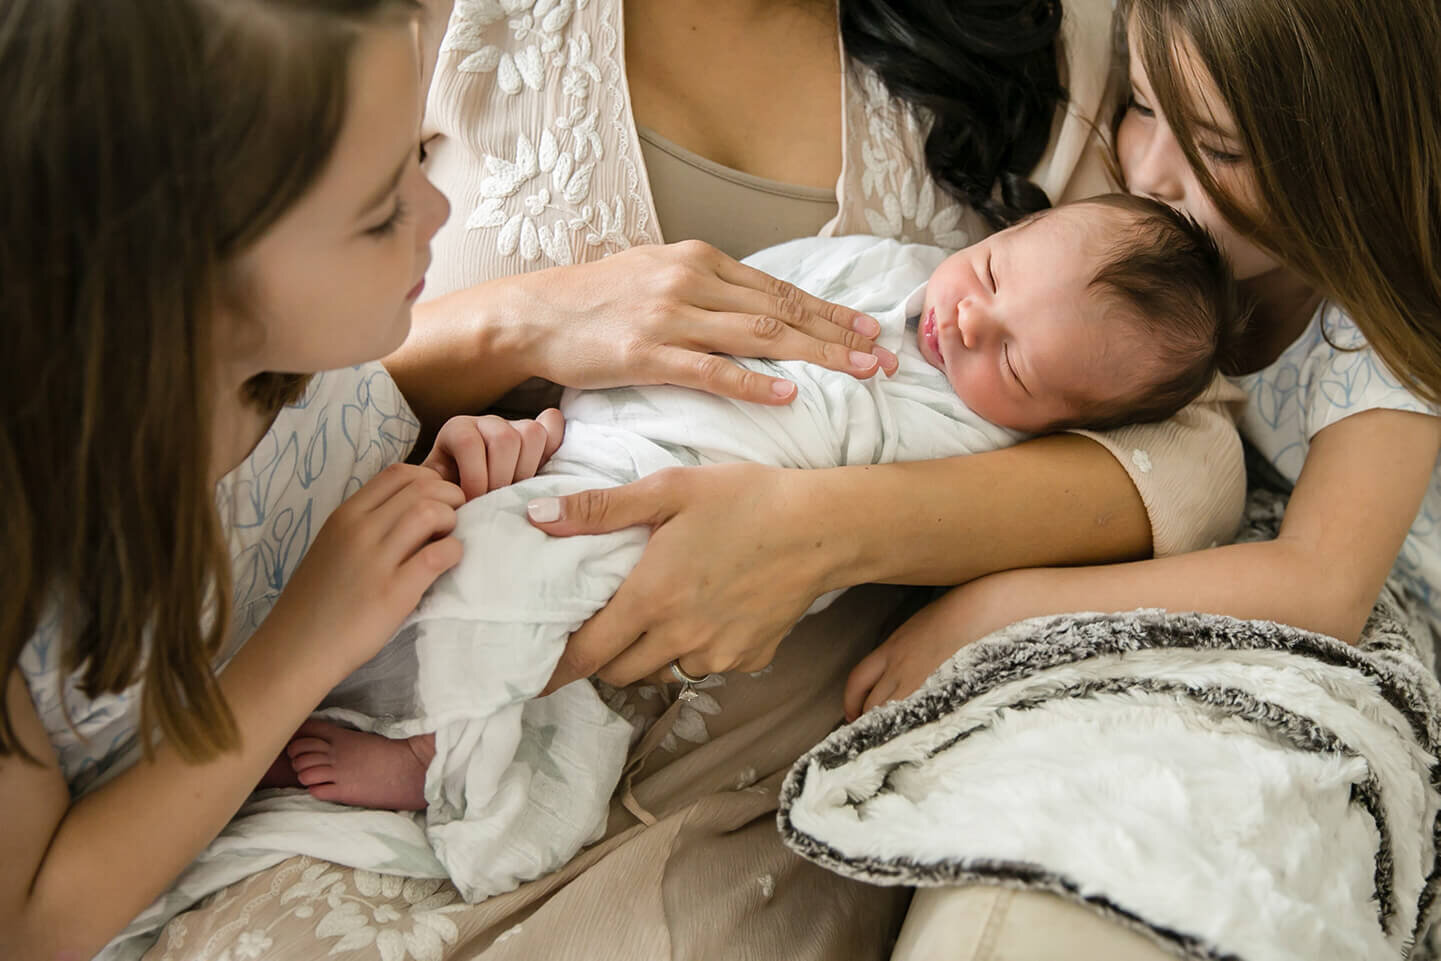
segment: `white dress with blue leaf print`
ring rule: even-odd
[[[405,459],[418,436],[419,425],[393,380],[379,363],[315,375],[302,398],[282,410],[249,457],[217,485],[217,501],[232,560],[233,615],[229,647],[217,667],[223,666],[253,633],[271,609],[326,519],[342,501],[387,465]],[[88,698],[79,689],[76,676],[61,677],[57,611],[51,613],[22,650],[19,666],[73,796],[79,797],[130,766],[140,755],[137,733],[140,701],[138,684],[120,693]]]
[[[1409,392],[1374,351],[1349,316],[1335,304],[1323,303],[1304,332],[1268,368],[1233,380],[1250,395],[1241,422],[1242,433],[1288,482],[1295,484],[1314,436],[1325,428],[1357,413],[1380,409],[1439,415],[1441,411]],[[1435,473],[1399,555],[1394,571],[1410,594],[1420,601],[1434,627],[1441,619],[1441,483],[1441,473]]]

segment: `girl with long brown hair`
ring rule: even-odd
[[[431,582],[461,556],[451,532],[464,481],[493,421],[431,454],[438,471],[399,464],[419,429],[394,384],[375,361],[405,339],[435,233],[449,208],[418,167],[422,73],[415,0],[11,0],[0,14],[0,162],[12,186],[0,192],[0,291],[6,339],[0,367],[0,474],[7,581],[0,605],[0,811],[0,957],[89,959],[120,933],[224,827],[302,720],[340,679],[379,650]],[[514,459],[487,484],[533,469],[558,442],[559,424],[554,419],[501,429]]]
[[[1441,441],[1441,102],[1435,97],[1435,50],[1441,49],[1441,12],[1430,0],[1405,0],[1362,6],[1343,0],[1133,0],[1122,9],[1130,53],[1130,97],[1116,134],[1118,162],[1128,188],[1181,208],[1209,226],[1222,242],[1254,304],[1246,374],[1234,380],[1249,393],[1242,433],[1293,489],[1278,538],[1112,567],[1014,571],[972,582],[913,619],[854,671],[846,703],[851,714],[911,691],[961,644],[1020,617],[1068,611],[1161,607],[1276,620],[1355,642],[1392,569],[1423,623],[1441,625],[1441,477],[1435,468]]]

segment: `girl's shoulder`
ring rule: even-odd
[[[275,463],[278,452],[292,450],[303,456],[314,474],[342,464],[348,468],[358,465],[376,464],[378,468],[406,458],[419,435],[419,422],[385,367],[378,361],[347,368],[313,374],[302,397],[282,408],[250,456],[222,481],[222,487],[263,472]]]
[[[1242,430],[1254,439],[1258,432],[1294,435],[1294,441],[1307,441],[1326,427],[1362,411],[1381,409],[1441,415],[1441,410],[1414,394],[1371,347],[1355,322],[1340,305],[1323,301],[1304,330],[1273,363],[1259,371],[1233,379],[1249,396]]]

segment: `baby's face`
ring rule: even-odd
[[[918,329],[919,348],[928,362],[944,372],[960,399],[976,414],[1000,426],[1036,433],[1060,422],[1073,420],[1100,399],[1113,397],[1137,381],[1131,360],[1137,353],[1119,320],[1107,318],[1100,298],[1088,288],[1103,262],[1107,235],[1118,220],[1116,211],[1085,204],[1057,208],[953,254],[939,266],[930,279]]]

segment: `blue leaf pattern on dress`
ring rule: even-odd
[[[217,505],[230,548],[232,579],[232,628],[227,650],[216,666],[221,668],[258,628],[308,550],[314,534],[342,501],[387,465],[405,459],[418,436],[420,426],[391,378],[377,362],[354,368],[315,375],[300,400],[282,410],[248,458],[217,485]],[[21,652],[19,666],[74,797],[101,784],[108,774],[122,770],[138,758],[138,687],[89,699],[79,690],[77,676],[62,677],[58,645],[60,618],[52,603],[37,630]],[[331,457],[337,450],[353,456]]]
[[[1232,380],[1250,395],[1240,423],[1243,434],[1292,485],[1296,482],[1315,434],[1347,417],[1367,410],[1382,409],[1441,415],[1441,411],[1412,394],[1374,352],[1352,320],[1335,304],[1323,303],[1304,332],[1268,368]],[[1426,606],[1433,621],[1441,620],[1441,598],[1433,586],[1441,582],[1441,473],[1435,473],[1394,568],[1411,593]]]

